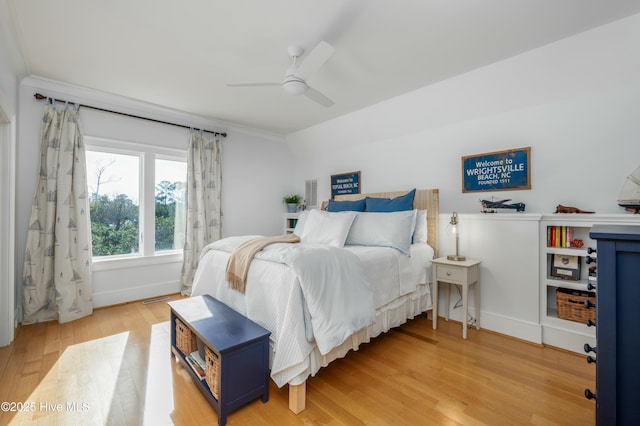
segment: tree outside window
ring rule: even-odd
[[[135,155],[127,155],[87,150],[87,177],[90,196],[90,213],[92,236],[92,256],[107,256],[131,254],[139,253],[139,157]]]
[[[176,161],[160,159],[156,159],[155,174],[156,178],[155,197],[155,251],[182,249],[184,244],[185,225],[186,187],[186,163],[182,161]],[[185,176],[183,181],[175,181],[179,176]]]
[[[184,243],[186,172],[186,161],[178,159],[157,158],[155,153],[138,153],[106,152],[92,146],[87,149],[87,174],[90,197],[90,214],[92,234],[92,254],[96,257],[132,255],[139,255],[143,251],[145,256],[164,251],[181,249]],[[155,224],[145,225],[140,215],[140,199],[147,200],[145,209],[154,209]],[[154,235],[153,253],[148,253],[141,249],[141,236],[148,227],[147,235]],[[146,188],[139,182],[145,182],[142,170],[154,172],[155,187]],[[140,193],[150,195],[146,197],[140,197]]]

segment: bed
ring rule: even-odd
[[[341,195],[331,202],[340,209],[351,210],[348,206],[381,200],[393,209],[396,200],[405,200],[412,193],[413,209],[378,215],[374,213],[343,211],[326,214],[317,210],[301,214],[295,232],[303,239],[300,244],[272,244],[257,253],[246,273],[246,287],[243,293],[230,288],[226,279],[226,265],[235,247],[259,236],[240,236],[226,238],[213,243],[203,250],[192,288],[192,296],[209,294],[271,331],[270,346],[271,379],[280,387],[289,385],[289,408],[296,414],[305,408],[306,380],[334,360],[385,332],[431,309],[431,259],[438,256],[439,189],[424,189],[410,191]],[[347,227],[348,237],[340,243],[312,240],[310,236],[318,234],[314,227],[321,223],[321,240],[334,233],[328,230],[337,222]],[[386,243],[385,233],[405,232],[408,220],[413,220],[410,244]],[[320,265],[325,258],[337,264]],[[331,222],[317,222],[324,219],[331,217]],[[373,236],[370,229],[378,229]]]

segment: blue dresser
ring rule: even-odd
[[[209,295],[205,295],[167,303],[171,309],[171,353],[182,361],[200,390],[217,412],[219,425],[224,425],[228,413],[259,397],[266,403],[269,398],[269,340],[270,332]],[[206,358],[206,379],[201,379],[186,359],[191,351],[199,351],[202,358]],[[177,342],[177,331],[189,334],[191,342],[187,345],[189,349],[179,349],[185,345]]]
[[[586,352],[596,352],[596,391],[585,390],[586,396],[596,400],[596,424],[603,426],[616,425],[640,425],[640,364],[638,360],[640,353],[640,226],[618,226],[596,225],[591,228],[590,237],[597,241],[596,328],[596,349],[585,345]]]

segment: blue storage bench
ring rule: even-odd
[[[217,412],[219,425],[225,425],[228,413],[259,397],[266,403],[269,398],[269,338],[270,332],[209,295],[205,295],[167,303],[171,309],[171,353],[179,360],[184,362],[194,381],[200,390]],[[190,355],[205,362],[205,371],[203,372],[193,365]]]

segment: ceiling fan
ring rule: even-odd
[[[246,83],[228,84],[229,87],[252,87],[275,86],[281,86],[286,94],[291,95],[299,95],[303,94],[308,98],[317,103],[328,108],[335,103],[322,93],[308,85],[306,81],[305,76],[314,74],[330,57],[334,53],[334,49],[328,42],[322,41],[304,58],[301,64],[297,62],[304,52],[304,48],[297,46],[292,46],[288,48],[288,52],[292,59],[292,65],[286,70],[284,80],[280,82],[252,83]]]

